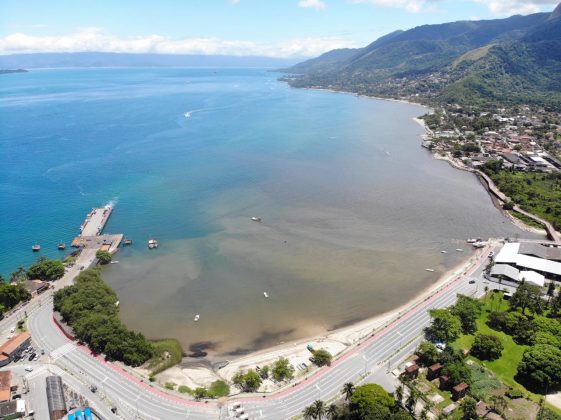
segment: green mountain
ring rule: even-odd
[[[292,85],[298,87],[322,87],[380,96],[419,97],[429,102],[491,103],[500,102],[532,102],[561,108],[561,3],[553,13],[543,13],[492,20],[478,21],[464,21],[434,25],[425,25],[406,31],[393,32],[360,49],[334,50],[285,70],[290,75],[285,78]]]

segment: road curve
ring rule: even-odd
[[[476,267],[464,276],[454,281],[334,362],[331,367],[322,369],[299,384],[265,398],[252,396],[232,399],[241,402],[251,418],[286,419],[299,414],[303,409],[317,399],[328,400],[338,395],[344,383],[358,381],[362,374],[386,368],[387,359],[393,356],[400,347],[419,338],[423,329],[430,321],[427,309],[448,306],[454,303],[458,293],[473,295],[483,289],[480,273],[489,252],[485,252],[481,257]],[[117,406],[120,416],[124,418],[209,419],[225,418],[226,410],[213,401],[207,403],[188,400],[161,391],[131,375],[115,364],[107,362],[101,357],[92,355],[86,347],[78,345],[65,337],[52,319],[52,296],[45,296],[40,303],[35,303],[30,314],[28,326],[37,344],[50,355],[50,361],[87,383],[94,384],[111,400],[108,404]],[[476,284],[469,284],[467,278],[475,273]]]

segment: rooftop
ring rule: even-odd
[[[11,398],[11,382],[12,376],[11,371],[0,371],[0,402],[9,401]]]
[[[16,350],[27,340],[32,336],[29,332],[24,332],[16,335],[1,346],[0,347],[0,353],[3,353],[7,355],[10,355]]]

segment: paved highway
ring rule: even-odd
[[[317,399],[330,400],[338,395],[344,383],[358,381],[364,373],[374,374],[388,367],[388,361],[401,348],[420,338],[423,329],[430,321],[427,310],[431,308],[448,306],[454,303],[457,293],[472,295],[482,293],[484,286],[480,274],[486,260],[486,254],[481,257],[479,268],[450,284],[333,363],[331,367],[325,368],[296,386],[266,397],[247,396],[233,399],[222,409],[213,401],[206,403],[183,399],[166,393],[143,382],[124,371],[119,367],[91,354],[88,349],[66,338],[52,320],[52,295],[44,295],[40,301],[28,305],[29,321],[28,326],[38,347],[45,349],[49,357],[49,364],[58,366],[67,372],[87,390],[90,383],[98,386],[98,394],[90,396],[102,413],[111,416],[108,407],[117,406],[119,415],[124,418],[209,419],[228,418],[227,406],[236,401],[240,401],[251,418],[287,419],[301,413],[302,409]],[[476,282],[469,284],[470,279]]]

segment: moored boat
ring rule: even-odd
[[[39,244],[36,244],[32,245],[32,250],[33,252],[37,252],[41,250],[41,246]]]
[[[251,220],[257,222],[262,222],[262,218],[260,217],[251,217]]]
[[[155,239],[151,238],[150,240],[149,238],[148,245],[149,249],[154,249],[158,247],[158,241]]]
[[[65,250],[66,247],[65,243],[61,241],[58,245],[57,248],[60,250]]]
[[[194,318],[194,321],[198,321],[200,319],[200,315],[198,314],[196,314]]]

